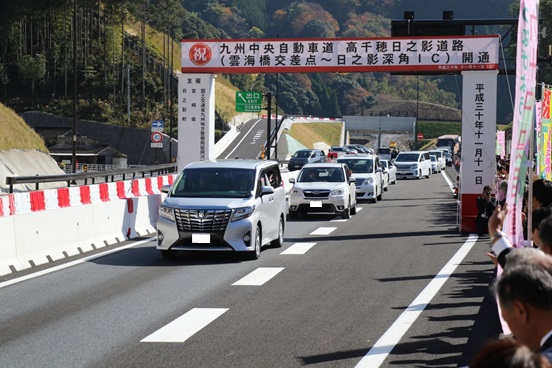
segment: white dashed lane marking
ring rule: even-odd
[[[313,247],[317,243],[295,243],[292,245],[287,249],[281,253],[279,254],[286,255],[301,255],[306,253],[309,249]]]
[[[258,286],[262,285],[268,281],[275,276],[285,268],[281,267],[260,267],[241,279],[237,281],[232,285]]]
[[[338,228],[336,227],[321,227],[310,233],[310,235],[328,235]]]
[[[226,308],[195,308],[140,341],[142,342],[157,342],[182,343],[213,321],[223,314],[229,309]]]

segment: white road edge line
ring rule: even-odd
[[[454,192],[454,185],[449,178],[447,174],[446,175],[444,171],[441,172],[442,175],[445,179],[451,190],[452,191]]]
[[[160,329],[141,340],[141,342],[155,342],[182,343],[226,312],[229,308],[194,308],[178,318]]]
[[[379,368],[386,358],[430,302],[445,283],[472,248],[479,237],[475,234],[471,234],[463,245],[449,261],[398,318],[373,346],[357,365],[354,368]]]
[[[248,286],[260,286],[262,285],[271,279],[284,269],[283,267],[259,267],[241,279],[231,285]]]
[[[8,286],[32,279],[38,277],[61,270],[99,258],[114,253],[153,241],[157,241],[155,236],[154,238],[140,241],[133,243],[111,250],[100,253],[77,260],[60,265],[17,278],[0,283],[0,289]]]

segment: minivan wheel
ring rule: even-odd
[[[283,243],[284,229],[284,223],[282,218],[280,217],[278,233],[278,236],[275,240],[271,241],[271,246],[277,248],[278,248],[282,247]]]
[[[160,250],[162,258],[167,259],[175,259],[177,255],[177,251],[169,250]]]
[[[259,258],[260,257],[261,249],[261,230],[259,226],[257,226],[255,234],[255,239],[254,250],[252,251],[247,252],[247,258],[251,260],[255,260]]]
[[[380,187],[381,190],[379,195],[377,196],[377,200],[382,200],[383,190],[383,189],[384,188]]]

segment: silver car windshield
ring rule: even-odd
[[[344,180],[343,170],[339,167],[323,167],[318,168],[311,168],[303,169],[300,173],[297,179],[297,182],[343,182]]]
[[[255,183],[255,171],[250,169],[230,168],[199,168],[197,169],[186,169],[177,178],[171,189],[171,197],[216,198],[251,198]]]

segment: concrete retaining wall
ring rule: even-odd
[[[4,275],[61,259],[127,240],[155,233],[159,206],[164,196],[160,190],[163,185],[171,185],[177,174],[152,178],[145,178],[113,183],[105,183],[79,187],[63,188],[11,194],[0,197],[0,275]]]

